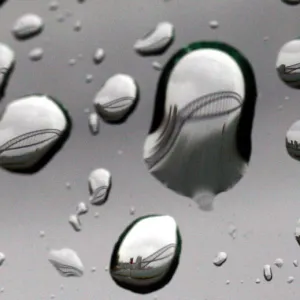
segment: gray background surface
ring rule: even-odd
[[[285,148],[285,134],[290,125],[300,117],[300,92],[286,87],[277,77],[275,66],[277,54],[283,44],[299,35],[299,20],[300,6],[289,7],[278,0],[251,1],[233,0],[220,1],[176,0],[165,2],[161,0],[87,0],[81,5],[75,0],[61,0],[59,12],[49,12],[47,0],[9,0],[0,8],[0,41],[7,43],[16,51],[17,64],[1,106],[21,96],[32,92],[47,93],[59,99],[67,106],[74,120],[73,131],[65,146],[42,171],[33,176],[13,175],[5,171],[0,172],[1,199],[0,204],[0,250],[6,254],[7,260],[0,269],[0,285],[5,289],[0,298],[10,300],[33,299],[49,299],[52,293],[59,299],[153,299],[154,295],[166,300],[183,299],[299,299],[300,269],[293,266],[292,261],[300,258],[300,250],[294,238],[295,223],[300,214],[300,164],[288,157]],[[252,63],[261,95],[257,103],[252,139],[253,149],[250,166],[246,175],[232,190],[217,197],[214,212],[200,212],[193,202],[166,189],[148,173],[142,159],[142,147],[151,122],[156,86],[159,75],[151,66],[152,58],[139,57],[133,50],[133,43],[159,22],[165,20],[173,22],[177,31],[174,45],[158,60],[163,63],[179,48],[193,41],[209,39],[219,39],[239,48]],[[117,287],[105,271],[113,245],[121,232],[134,218],[149,213],[171,214],[177,221],[183,237],[182,261],[171,283],[162,290],[146,296],[137,295]],[[88,131],[86,108],[91,108],[94,95],[109,76],[120,72],[129,74],[137,79],[141,90],[141,98],[136,110],[124,125],[116,126],[101,124],[101,133],[94,138]],[[91,207],[90,213],[82,217],[83,231],[75,233],[67,222],[69,214],[73,213],[78,202],[88,200],[87,178],[91,170],[100,167],[108,168],[114,178],[109,201],[101,208]],[[77,251],[86,267],[86,275],[81,278],[61,278],[47,260],[48,247],[55,248],[70,247]],[[39,13],[46,22],[45,30],[40,36],[24,42],[15,41],[10,31],[16,18],[27,12]],[[269,284],[263,280],[262,269],[264,264],[272,264],[277,257],[282,257],[286,263],[281,270],[273,266],[274,278]],[[29,62],[28,53],[33,47],[45,47],[44,60],[35,63]],[[218,251],[227,251],[229,258],[222,268],[213,267],[212,260]],[[100,66],[93,65],[92,56],[97,47],[104,47],[107,57]],[[228,226],[232,221],[238,229],[237,238],[233,241],[228,234]],[[57,22],[57,16],[67,10],[74,14],[63,23]],[[83,53],[83,58],[73,67],[68,66],[68,60]],[[220,21],[220,28],[214,32],[207,24],[213,19]],[[79,19],[83,24],[82,32],[73,32],[73,24]],[[85,83],[86,73],[94,74],[94,81],[90,84]],[[129,216],[129,207],[136,206],[136,216]],[[295,282],[289,285],[286,281],[288,276],[295,276]],[[65,181],[72,183],[71,191],[66,189]],[[39,237],[40,229],[47,233],[43,239]],[[98,267],[95,273],[89,272],[92,266]],[[100,215],[97,220],[93,215],[97,210]],[[261,284],[254,283],[257,277],[261,278]],[[63,291],[59,290],[62,283],[65,287]],[[269,35],[269,41],[262,40]],[[224,283],[230,279],[230,286]],[[288,95],[291,100],[283,100]]]

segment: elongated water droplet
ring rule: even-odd
[[[105,57],[105,53],[104,49],[100,48],[98,48],[95,53],[93,59],[95,64],[99,64],[103,61]]]
[[[160,22],[149,32],[142,38],[136,41],[134,48],[139,54],[144,55],[154,55],[161,54],[166,51],[173,41],[175,36],[175,30],[173,25],[169,22]]]
[[[30,38],[40,33],[44,28],[44,23],[42,18],[35,14],[29,13],[24,15],[17,19],[13,27],[12,31],[14,35],[17,39],[25,39]]]
[[[66,110],[60,103],[46,95],[30,95],[13,101],[7,105],[0,118],[0,166],[10,171],[22,173],[35,173],[45,166],[53,156],[62,146],[68,137],[71,129],[71,119]]]
[[[300,119],[292,124],[286,133],[285,143],[287,152],[291,158],[296,159],[294,160],[300,161],[300,134],[299,136],[300,130]],[[296,224],[295,237],[299,245],[300,245],[300,219],[299,219]]]
[[[170,189],[181,195],[194,199],[201,209],[209,211],[213,209],[213,200],[215,195],[228,190],[237,184],[246,171],[251,155],[251,133],[257,95],[255,76],[250,64],[244,56],[236,49],[225,43],[204,41],[191,44],[179,50],[165,66],[158,83],[155,104],[151,126],[144,144],[144,159],[149,171],[153,176]]]
[[[82,202],[81,202],[77,205],[76,210],[76,214],[79,216],[87,213],[88,211],[88,207],[86,203]]]
[[[217,20],[212,20],[212,22],[211,20],[209,24],[210,28],[215,29],[217,29],[219,26],[219,24]]]
[[[3,265],[3,264],[6,259],[6,257],[4,253],[0,252],[0,266]]]
[[[36,48],[32,49],[29,53],[29,59],[32,61],[38,61],[42,59],[44,54],[44,52],[43,48],[37,47],[39,48]]]
[[[137,103],[138,97],[138,89],[137,84],[134,79],[130,76],[125,74],[116,74],[108,79],[104,84],[100,91],[97,94],[94,100],[94,105],[97,112],[104,120],[108,122],[112,122],[121,123],[125,121],[129,115],[133,110]]]
[[[213,263],[214,265],[219,267],[221,266],[226,262],[227,258],[227,254],[224,252],[219,252],[213,261]]]
[[[162,70],[162,66],[159,62],[155,61],[151,63],[153,64],[152,65],[155,70],[160,71]]]
[[[294,266],[297,267],[298,267],[299,263],[298,264],[298,260],[294,260],[293,263]]]
[[[293,283],[294,279],[294,277],[293,276],[289,276],[287,280],[288,285],[289,284]]]
[[[99,117],[97,113],[94,112],[90,114],[88,119],[88,123],[89,125],[90,131],[93,135],[97,135],[99,133],[100,125],[100,121]]]
[[[90,194],[90,203],[96,205],[101,205],[105,203],[108,197],[111,186],[111,175],[109,171],[105,169],[102,168],[92,171],[89,177],[88,182]]]
[[[74,250],[68,248],[64,248],[60,250],[50,250],[48,259],[50,263],[54,266],[61,276],[66,277],[80,277],[82,276],[84,272],[84,268],[83,264],[78,255]]]
[[[277,258],[274,263],[274,265],[278,267],[279,268],[281,268],[283,265],[284,264],[283,259],[279,258]]]
[[[4,96],[7,85],[15,63],[15,53],[8,45],[1,43],[0,44],[0,99]]]
[[[77,215],[70,215],[69,220],[70,225],[71,225],[76,232],[77,232],[81,231],[82,227],[79,216]]]
[[[263,274],[266,281],[271,281],[273,277],[272,270],[270,265],[265,265],[263,269]]]
[[[136,293],[145,294],[153,292],[163,287],[170,282],[178,266],[181,252],[181,236],[175,220],[171,216],[149,215],[138,219],[132,222],[121,235],[114,248],[111,259],[110,266],[110,274],[112,278],[119,286]]]

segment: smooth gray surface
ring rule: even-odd
[[[300,250],[293,236],[296,221],[300,214],[300,168],[299,163],[288,156],[285,147],[285,134],[290,125],[300,117],[300,92],[286,87],[277,77],[275,66],[277,53],[283,44],[299,35],[299,20],[300,6],[287,6],[279,0],[252,1],[232,0],[223,1],[173,0],[166,2],[159,0],[87,0],[82,5],[75,0],[61,0],[61,8],[56,12],[50,12],[46,0],[9,0],[0,8],[0,41],[8,43],[16,52],[17,64],[1,106],[16,98],[32,92],[46,93],[61,100],[68,108],[74,120],[73,131],[65,146],[43,170],[34,176],[13,175],[5,171],[0,172],[1,199],[0,204],[0,250],[6,254],[7,260],[0,269],[0,286],[6,288],[0,298],[10,300],[49,299],[52,293],[58,299],[153,299],[154,295],[166,300],[183,299],[299,299],[300,269],[293,266],[292,261],[300,258]],[[179,196],[165,188],[149,174],[142,160],[142,147],[151,122],[155,91],[159,73],[153,70],[151,63],[154,59],[139,57],[133,50],[133,43],[159,22],[166,20],[174,23],[176,31],[175,43],[159,61],[163,63],[179,48],[193,41],[209,39],[217,39],[227,42],[240,49],[252,63],[261,95],[257,103],[252,139],[253,149],[250,167],[242,180],[231,191],[218,196],[214,212],[201,212],[192,201]],[[149,213],[170,214],[176,219],[182,233],[183,247],[180,265],[171,283],[162,290],[146,296],[136,295],[117,287],[104,269],[109,263],[112,248],[120,233],[134,218]],[[121,71],[137,78],[141,91],[141,98],[136,110],[125,125],[113,126],[101,123],[101,133],[94,138],[89,132],[85,107],[92,107],[93,97],[108,77]],[[88,201],[87,179],[90,171],[99,167],[109,168],[114,178],[109,201],[102,207],[91,207],[89,214],[82,217],[83,232],[75,233],[68,223],[68,215],[74,213],[77,202]],[[58,248],[69,247],[77,251],[86,267],[84,278],[61,278],[47,259],[48,247]],[[28,12],[40,14],[46,22],[45,30],[40,36],[24,42],[15,41],[10,31],[15,20],[21,15]],[[274,279],[269,283],[264,282],[262,274],[263,265],[274,261],[279,256],[286,262],[281,270],[273,266]],[[41,46],[46,49],[43,60],[33,63],[28,58],[29,50]],[[211,262],[218,251],[228,252],[228,260],[219,270]],[[106,58],[102,64],[95,66],[92,60],[94,52],[100,46],[106,50]],[[237,238],[233,241],[228,234],[228,226],[231,221],[238,227]],[[57,22],[57,15],[68,10],[74,14],[63,23]],[[68,66],[68,60],[83,53],[83,58],[73,67]],[[220,22],[220,28],[213,32],[208,25],[213,18]],[[76,20],[82,20],[83,28],[79,33],[72,30]],[[88,73],[94,74],[94,81],[86,85],[84,76]],[[135,217],[128,215],[131,204],[137,208]],[[286,284],[289,275],[296,277],[294,283]],[[66,190],[65,181],[71,181],[72,189]],[[39,237],[40,229],[47,233],[43,239]],[[97,220],[93,215],[97,210],[100,215]],[[257,277],[261,278],[261,284],[254,283]],[[94,266],[98,267],[95,273],[89,271]],[[262,39],[269,35],[268,42]],[[62,283],[65,291],[59,290]],[[224,283],[230,279],[230,286]],[[283,100],[288,95],[291,100]]]

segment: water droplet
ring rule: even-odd
[[[226,280],[226,285],[229,285],[230,284],[230,280]]]
[[[66,12],[65,10],[65,17],[68,18],[72,16],[73,15],[72,12],[67,10]]]
[[[45,232],[44,231],[40,231],[39,234],[39,235],[41,238],[45,237]]]
[[[260,282],[261,282],[259,278],[257,278],[255,282],[257,283],[255,284],[260,284]]]
[[[101,205],[105,203],[108,197],[110,191],[111,185],[111,173],[107,170],[102,168],[92,171],[91,173],[88,180],[88,184],[90,193],[90,203],[96,205]]]
[[[89,117],[88,122],[90,130],[90,131],[93,135],[97,135],[99,133],[100,125],[100,121],[99,117],[97,113],[94,112],[89,115]]]
[[[50,299],[55,299],[55,295],[53,293],[51,296],[50,294]]]
[[[283,109],[283,105],[279,105],[278,108],[278,110],[282,110]]]
[[[269,37],[267,36],[266,35],[263,39],[265,42],[269,40]]]
[[[163,287],[170,282],[178,266],[181,252],[181,236],[175,220],[171,216],[149,215],[140,218],[132,222],[121,235],[114,248],[111,259],[110,268],[110,275],[117,285],[123,288],[139,294],[145,294],[153,292]]]
[[[237,233],[237,229],[235,225],[234,224],[230,224],[228,230],[229,235],[234,239],[236,238]]]
[[[96,272],[96,267],[92,267],[91,270],[92,273]]]
[[[95,218],[99,218],[99,213],[97,212],[95,212],[94,216]]]
[[[55,0],[52,0],[49,4],[49,10],[52,11],[56,11],[59,7],[59,2]]]
[[[4,253],[0,252],[0,265],[1,267],[6,259],[6,257]]]
[[[91,74],[87,74],[85,79],[86,83],[91,83],[93,80],[93,75]]]
[[[1,293],[3,293],[5,289],[3,288],[5,287],[1,287],[0,292]]]
[[[84,111],[86,113],[90,113],[90,109],[89,108],[85,108]]]
[[[162,22],[157,24],[155,28],[150,31],[142,38],[137,40],[134,45],[134,49],[141,55],[156,55],[164,53],[169,47],[172,43],[174,39],[175,35],[175,30],[173,24],[166,22]]]
[[[35,173],[45,166],[53,156],[62,146],[68,137],[71,129],[71,119],[66,110],[63,106],[51,97],[44,95],[30,95],[13,101],[7,105],[0,119],[0,166],[12,172],[27,173]]]
[[[0,44],[0,99],[4,96],[7,85],[15,63],[15,53],[8,45],[1,43]]]
[[[298,161],[300,161],[300,140],[299,136],[300,128],[300,120],[294,122],[287,131],[285,139],[286,149],[290,157]],[[300,245],[300,219],[299,219],[296,224],[295,237],[299,245]]]
[[[79,216],[87,213],[88,211],[88,207],[86,203],[82,202],[81,202],[77,205],[76,210],[76,214]]]
[[[296,5],[300,3],[300,0],[282,0],[283,3],[290,5]]]
[[[200,209],[208,211],[213,209],[213,200],[215,195],[228,190],[237,184],[244,174],[251,158],[251,134],[257,94],[255,77],[250,64],[244,56],[236,49],[227,44],[219,42],[196,42],[178,51],[166,65],[157,87],[155,106],[150,129],[144,144],[144,160],[151,174],[170,189],[183,196],[191,198],[198,204]],[[243,113],[243,107],[247,107],[247,113]]]
[[[81,52],[80,55],[79,53],[77,57],[80,59],[84,58],[83,57],[83,54]]]
[[[61,23],[65,21],[65,17],[61,12],[57,17],[57,21]]]
[[[76,59],[70,59],[68,63],[70,66],[74,66],[76,63]]]
[[[70,215],[69,220],[70,225],[71,225],[76,232],[77,232],[81,231],[82,227],[80,220],[78,216],[79,215]]]
[[[300,89],[300,74],[299,70],[300,66],[299,60],[300,62],[299,50],[300,52],[300,37],[284,44],[280,50],[277,57],[276,66],[277,72],[280,79],[288,86],[296,89]]]
[[[64,290],[64,286],[62,285],[60,285],[60,290]]]
[[[239,282],[242,284],[245,282],[242,280]]]
[[[99,64],[103,61],[105,57],[105,53],[104,49],[100,48],[98,48],[95,53],[93,59],[95,64]]]
[[[106,273],[109,269],[109,267],[107,265],[105,268]]]
[[[25,39],[30,38],[38,34],[43,31],[44,25],[43,19],[39,16],[35,14],[29,13],[30,14],[25,14],[16,20],[16,21],[13,27],[12,32],[17,39]]]
[[[281,268],[283,265],[284,264],[283,259],[279,258],[277,258],[274,263],[274,265],[278,267],[279,268]]]
[[[135,207],[133,206],[131,207],[130,208],[130,215],[134,215],[135,213]]]
[[[297,267],[298,267],[299,263],[298,265],[298,260],[294,260],[293,263],[294,266]]]
[[[38,61],[42,59],[44,54],[44,50],[41,48],[36,48],[32,49],[29,53],[29,59],[32,61]]]
[[[211,29],[217,29],[219,26],[219,22],[217,20],[214,20],[210,21],[209,25]]]
[[[48,259],[50,263],[54,266],[61,276],[66,277],[80,277],[83,275],[84,271],[84,267],[78,255],[74,250],[67,248],[62,248],[64,249],[56,250],[50,250]]]
[[[291,99],[290,98],[289,96],[285,96],[285,98],[283,98],[287,101]]]
[[[67,189],[71,189],[71,183],[70,182],[66,182],[65,185]]]
[[[94,100],[94,105],[97,112],[104,120],[108,122],[112,122],[121,123],[125,121],[129,115],[133,110],[137,103],[138,97],[138,88],[137,84],[134,79],[130,76],[125,74],[116,74],[108,79],[97,94]]]
[[[162,70],[162,66],[159,62],[155,61],[151,63],[153,64],[152,65],[155,70],[160,71]]]
[[[219,267],[223,265],[227,259],[227,254],[224,252],[219,252],[213,261],[213,263],[214,265]]]
[[[273,277],[272,270],[270,265],[265,265],[263,269],[263,274],[266,281],[271,281]]]
[[[75,25],[74,23],[74,31],[80,31],[82,29],[82,25],[81,21],[77,20],[79,21],[76,21]]]
[[[294,280],[294,277],[293,276],[289,276],[287,280],[287,283],[291,284]]]

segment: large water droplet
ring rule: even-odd
[[[0,118],[0,166],[10,171],[22,173],[33,173],[38,171],[48,163],[48,162],[61,147],[66,140],[71,130],[71,120],[65,108],[55,100],[45,95],[30,95],[13,101],[7,105]]]
[[[223,265],[227,259],[227,254],[224,252],[219,252],[213,261],[213,263],[214,265],[219,267]]]
[[[105,58],[105,54],[104,49],[100,48],[98,48],[95,53],[93,59],[95,64],[100,64],[103,60]]]
[[[108,197],[110,191],[111,185],[111,173],[107,170],[102,168],[92,171],[91,173],[88,180],[88,184],[90,193],[90,203],[96,205],[101,205],[105,203]]]
[[[90,131],[93,135],[97,135],[99,133],[100,125],[100,121],[99,117],[97,113],[93,112],[94,113],[90,113],[88,120],[88,124],[89,124]]]
[[[144,144],[144,159],[151,174],[171,190],[195,200],[203,210],[211,210],[213,206],[213,199],[215,195],[230,189],[243,177],[251,157],[251,132],[257,94],[255,77],[251,65],[239,51],[229,45],[218,42],[198,42],[179,50],[165,66],[158,84],[152,122],[148,136]]]
[[[44,27],[44,23],[42,18],[39,16],[35,14],[30,13],[22,16],[18,19],[17,20],[14,25],[12,31],[14,35],[17,39],[26,39],[34,36],[38,34],[42,31]]]
[[[161,22],[156,25],[156,27],[149,32],[142,38],[136,41],[134,48],[139,54],[144,55],[156,55],[161,54],[166,51],[173,41],[175,36],[175,30],[173,24],[166,22]]]
[[[265,265],[263,269],[263,274],[266,281],[271,281],[273,277],[272,272],[271,266],[269,265]]]
[[[299,55],[300,47],[300,39],[297,38],[283,45],[278,54],[276,63],[276,67],[279,78],[287,85],[290,87],[298,89],[300,88],[300,53]]]
[[[38,61],[42,59],[44,54],[44,52],[43,48],[38,47],[33,49],[29,52],[29,59],[32,61]]]
[[[116,74],[108,79],[97,94],[94,100],[94,105],[96,110],[103,119],[108,122],[117,123],[121,123],[125,121],[136,105],[138,100],[138,88],[137,84],[134,79],[130,76],[125,74]]]
[[[64,249],[56,250],[50,250],[48,259],[51,264],[56,268],[60,275],[64,277],[80,277],[83,275],[84,271],[84,267],[78,255],[74,250],[67,248],[62,248]]]
[[[300,130],[300,120],[294,122],[287,131],[285,141],[286,145],[286,149],[289,155],[294,159],[299,161],[300,159],[300,134],[299,136]],[[296,238],[300,246],[300,240],[298,241],[300,233],[300,218],[297,223],[296,231],[295,234],[297,234]]]
[[[181,238],[180,233],[175,221],[172,217],[168,216],[150,215],[138,219],[131,223],[124,231],[115,245],[111,259],[110,266],[110,273],[113,279],[119,286],[136,293],[145,294],[153,292],[161,288],[170,282],[178,266],[181,252]]]
[[[10,75],[11,75],[14,68],[15,62],[15,54],[13,50],[7,45],[2,43],[0,43],[0,99],[4,96],[5,92],[5,90],[9,81]]]

